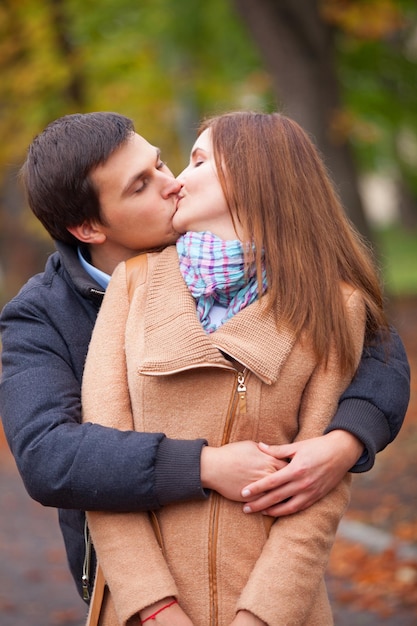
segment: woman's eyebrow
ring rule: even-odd
[[[201,153],[207,154],[207,151],[202,148],[198,146],[196,146],[192,151],[190,157],[192,158],[196,157],[194,156],[199,152],[203,152]]]

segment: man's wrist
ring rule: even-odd
[[[200,464],[200,473],[201,485],[203,489],[214,489],[214,480],[215,474],[213,473],[213,469],[216,465],[213,458],[213,453],[215,450],[215,448],[208,446],[204,446],[201,451]]]
[[[332,445],[336,445],[343,453],[346,457],[347,461],[349,461],[349,467],[353,467],[361,457],[365,449],[363,442],[350,432],[342,429],[334,429],[324,435]]]

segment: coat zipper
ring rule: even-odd
[[[245,371],[243,372],[238,372],[237,377],[238,383],[237,387],[237,391],[239,398],[239,414],[246,414],[246,391],[247,391],[245,383]]]
[[[213,492],[210,514],[211,520],[210,524],[209,553],[209,578],[210,600],[211,605],[210,610],[210,626],[217,626],[218,622],[217,597],[217,579],[216,572],[218,531],[219,517],[219,507],[220,495]],[[242,371],[237,371],[235,385],[230,400],[221,445],[225,445],[229,442],[234,419],[239,407],[239,414],[246,414],[246,395],[247,391],[245,378],[247,373],[247,367]]]
[[[215,493],[213,495],[211,509],[211,538],[209,543],[210,565],[209,577],[210,581],[211,614],[210,621],[212,626],[217,626],[217,607],[216,603],[217,593],[217,582],[215,568],[217,553],[218,521],[218,505],[219,495]],[[246,413],[246,390],[245,378],[247,371],[246,366],[243,372],[236,371],[237,383],[233,390],[227,414],[226,422],[221,445],[228,443],[234,419],[238,405],[240,414]],[[91,555],[92,547],[91,536],[88,527],[87,520],[85,520],[84,534],[85,546],[85,553],[83,565],[82,582],[82,587],[83,599],[87,602],[90,598],[89,588],[91,569]],[[156,534],[159,545],[163,549],[162,537],[160,531],[158,521],[154,513],[150,518]]]

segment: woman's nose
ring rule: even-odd
[[[184,185],[186,176],[186,173],[188,169],[188,167],[187,167],[177,176],[177,180],[181,182],[182,185]]]

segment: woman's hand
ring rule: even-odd
[[[231,626],[267,626],[267,624],[255,616],[251,613],[243,610],[238,612],[231,624]]]
[[[259,444],[262,450],[269,453],[278,459],[290,459],[289,463],[282,469],[254,483],[247,485],[241,494],[249,500],[243,509],[247,513],[262,511],[269,515],[276,517],[292,514],[307,508],[326,495],[337,486],[346,474],[359,458],[363,450],[363,444],[353,435],[347,431],[335,430],[325,435],[315,438],[284,445],[271,445]]]
[[[137,626],[138,624],[146,622],[146,626],[193,626],[192,622],[177,602],[174,601],[174,598],[166,598],[146,608],[140,612],[140,621],[133,622],[133,620],[129,620],[129,626]],[[152,616],[152,619],[148,619]]]

